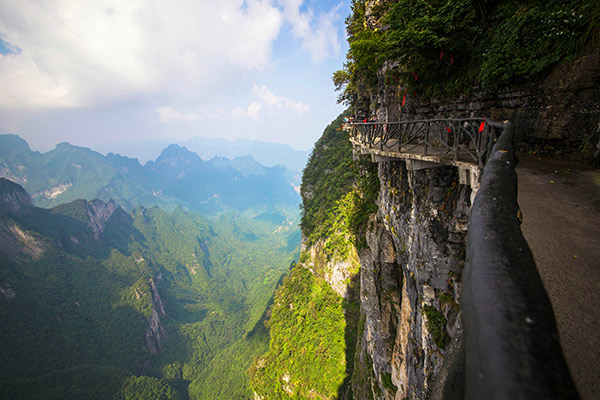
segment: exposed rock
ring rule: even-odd
[[[65,192],[72,186],[72,182],[65,183],[54,186],[42,191],[34,193],[32,196],[34,199],[40,197],[47,199],[55,199],[61,194]]]
[[[593,162],[600,162],[600,152],[596,149],[600,141],[600,132],[597,128],[600,111],[600,50],[597,46],[579,59],[556,66],[539,85],[528,85],[514,86],[490,92],[474,87],[470,94],[442,100],[424,99],[418,96],[408,96],[404,107],[397,87],[385,85],[386,72],[403,67],[397,62],[386,62],[378,74],[379,82],[377,89],[366,90],[370,95],[368,104],[362,104],[359,112],[363,115],[375,114],[379,120],[391,121],[484,116],[497,121],[511,120],[514,124],[517,144],[521,151],[533,151],[541,153],[563,154],[579,159],[583,158]]]
[[[152,279],[150,279],[149,284],[151,292],[151,314],[148,320],[148,327],[144,336],[144,349],[151,354],[157,354],[161,349],[163,343],[166,337],[164,328],[161,322],[161,317],[165,316],[163,304],[156,285]]]
[[[87,225],[93,232],[96,240],[100,240],[101,235],[104,231],[106,224],[116,210],[120,207],[112,200],[105,202],[96,199],[86,203],[86,213],[88,217]]]
[[[332,259],[328,259],[324,252],[325,243],[323,240],[319,240],[308,248],[310,255],[310,262],[307,266],[311,272],[321,274],[336,293],[342,297],[348,299],[351,295],[349,291],[350,287],[349,283],[357,274],[360,267],[359,258],[354,248],[352,247],[347,258],[343,259],[336,258]]]
[[[0,252],[13,258],[18,261],[29,261],[41,259],[47,247],[43,240],[37,237],[25,230],[15,222],[11,221],[5,221],[0,218]]]
[[[463,260],[470,199],[469,186],[458,184],[458,171],[450,166],[416,171],[408,171],[402,161],[379,163],[380,192],[378,200],[379,213],[366,237],[368,246],[360,255],[361,309],[365,323],[356,356],[357,360],[370,361],[371,391],[374,399],[426,399],[446,355],[445,340],[457,337],[460,314],[454,291],[455,277],[460,276]],[[431,331],[432,322],[425,316],[424,307],[429,307],[434,316],[443,316],[448,323]],[[358,385],[364,377],[353,378],[355,395],[366,389]],[[451,302],[453,306],[442,306],[441,296]]]

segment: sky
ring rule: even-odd
[[[348,0],[0,0],[0,133],[19,134],[34,150],[48,151],[61,141],[92,148],[99,144],[161,138],[183,141],[195,136],[261,140],[288,144],[300,150],[311,149],[327,124],[345,109],[338,103],[331,79],[333,72],[342,68],[347,48],[344,20],[350,12]]]

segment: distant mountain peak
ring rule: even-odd
[[[181,146],[176,144],[171,144],[163,150],[159,157],[156,160],[155,164],[159,165],[167,163],[174,165],[180,163],[202,162],[202,160],[198,154],[188,150],[185,146]]]
[[[2,134],[0,137],[0,156],[6,156],[12,153],[25,153],[32,152],[27,142],[18,135],[10,134]]]

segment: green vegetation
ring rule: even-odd
[[[346,114],[341,114],[325,129],[323,135],[316,143],[303,174],[301,192],[303,198],[301,227],[307,245],[311,245],[320,239],[327,239],[325,249],[327,256],[345,258],[348,254],[351,244],[360,245],[360,238],[366,227],[369,216],[377,210],[376,202],[379,186],[376,164],[366,160],[354,161],[352,157],[352,151],[347,132],[340,129]]]
[[[423,310],[427,318],[428,329],[433,338],[434,342],[438,347],[443,350],[449,344],[451,339],[446,329],[447,320],[441,312],[434,307],[428,305],[424,305]]]
[[[5,149],[0,164],[3,176],[23,185],[31,195],[36,206],[51,207],[81,199],[113,200],[128,211],[138,206],[148,207],[155,205],[170,211],[179,206],[208,215],[215,215],[221,212],[235,210],[249,217],[260,216],[279,224],[287,218],[294,221],[297,217],[297,206],[300,200],[292,185],[298,184],[295,173],[280,166],[268,168],[254,161],[250,156],[230,160],[219,158],[204,162],[197,154],[175,145],[168,146],[158,159],[143,166],[137,160],[112,154],[104,156],[92,150],[63,143],[47,153],[32,152],[24,140],[14,135],[0,135],[0,148]]]
[[[121,392],[121,398],[125,400],[145,400],[149,399],[162,400],[180,400],[181,396],[166,382],[153,377],[143,376],[136,377],[131,375],[124,383]]]
[[[352,396],[351,379],[355,367],[354,358],[358,333],[363,332],[359,325],[360,313],[358,269],[355,248],[363,244],[369,218],[377,209],[376,201],[379,190],[379,182],[376,164],[363,160],[353,160],[348,134],[340,128],[346,114],[342,114],[327,127],[315,146],[303,174],[301,192],[303,198],[301,228],[306,245],[322,242],[324,247],[316,246],[316,259],[312,259],[308,250],[300,254],[300,263],[294,267],[277,290],[268,323],[270,330],[269,350],[254,362],[249,370],[253,390],[264,398],[316,398],[329,399]],[[326,279],[327,261],[342,260],[351,263],[350,277],[346,283],[349,296],[346,300],[335,293]]]
[[[411,93],[436,96],[466,91],[477,85],[490,89],[513,83],[527,82],[540,76],[555,64],[577,58],[587,42],[596,41],[600,24],[600,3],[583,0],[530,0],[526,1],[500,0],[400,0],[376,4],[363,0],[352,0],[352,13],[346,20],[350,46],[344,68],[334,74],[333,80],[337,90],[341,91],[338,101],[350,104],[356,104],[359,86],[375,87],[378,82],[377,73],[386,61],[394,62],[394,67],[387,70],[384,83],[401,95]],[[371,7],[368,23],[366,22],[367,7]]]
[[[170,214],[156,207],[135,209],[129,214],[118,208],[106,223],[100,237],[96,238],[88,226],[87,201],[76,201],[49,210],[36,208],[28,215],[6,217],[0,210],[0,317],[0,398],[18,398],[179,399],[252,398],[246,371],[253,359],[268,349],[268,336],[263,324],[265,313],[277,284],[299,253],[298,228],[288,224],[278,225],[266,220],[245,218],[235,213],[226,213],[212,220],[177,207]],[[153,292],[150,279],[156,284],[166,313],[159,318],[165,332],[160,352],[154,356],[144,349],[143,341],[152,309]]]
[[[341,299],[322,278],[316,277],[300,264],[293,269],[276,293],[269,324],[271,339],[269,352],[257,360],[249,370],[254,391],[265,398],[336,398],[341,385],[346,375],[345,321]]]

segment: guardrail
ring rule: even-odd
[[[344,129],[348,131],[353,140],[368,148],[399,153],[412,153],[417,152],[424,156],[450,156],[454,162],[461,160],[477,164],[482,169],[495,142],[504,129],[504,124],[486,120],[485,118],[464,118],[462,119],[439,119],[393,122],[350,122],[345,124]]]
[[[516,159],[514,152],[514,127],[510,122],[500,123],[478,118],[444,119],[395,122],[352,122],[345,124],[344,129],[350,132],[351,140],[365,148],[400,156],[404,153],[445,156],[438,159],[451,163],[466,157],[482,171],[481,184],[473,201],[470,216],[461,306],[464,331],[463,343],[454,354],[448,354],[449,372],[444,382],[442,398],[446,400],[515,399],[579,399],[561,350],[556,323],[551,304],[538,272],[530,249],[522,233],[518,217]]]
[[[452,379],[464,382],[461,386],[465,393],[445,393],[445,398],[478,399],[579,399],[561,350],[556,323],[551,304],[538,273],[532,253],[521,231],[518,217],[516,161],[513,145],[514,130],[511,124],[506,124],[506,128],[491,151],[483,172],[480,187],[473,204],[470,216],[462,298],[462,315],[464,326],[464,362]]]

